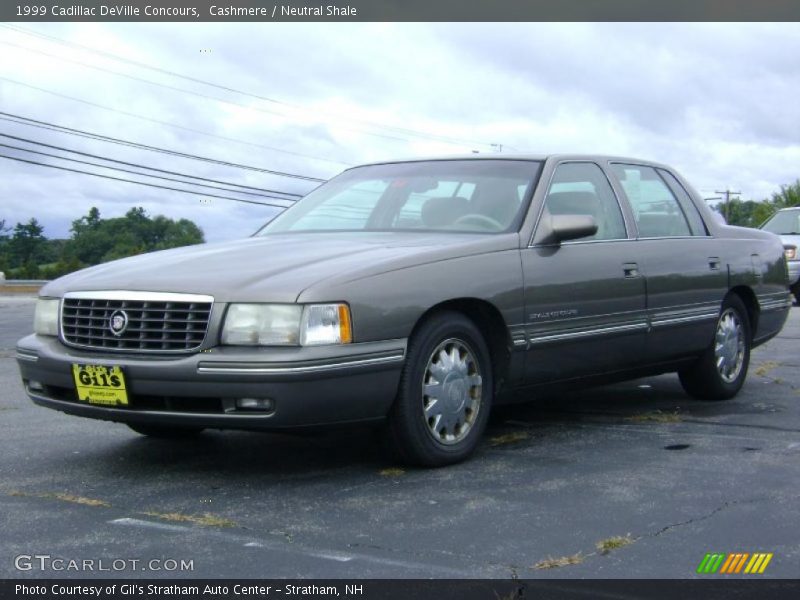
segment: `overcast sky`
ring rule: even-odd
[[[20,25],[47,38],[0,27],[0,111],[121,139],[271,170],[327,178],[350,165],[379,159],[479,152],[531,152],[592,152],[654,159],[674,166],[707,197],[724,188],[741,191],[745,199],[761,199],[800,177],[800,24],[288,24],[128,24],[76,23]],[[250,235],[275,209],[155,189],[0,159],[0,218],[11,224],[34,217],[44,224],[49,237],[68,237],[70,223],[96,205],[104,217],[118,216],[137,205],[151,213],[195,220],[211,242]],[[313,183],[166,155],[0,120],[1,133],[134,163],[257,188],[305,194]],[[121,173],[0,147],[0,154],[197,191],[195,187]],[[244,95],[111,58],[92,49],[250,94]],[[93,159],[1,137],[0,143],[97,162]],[[270,202],[256,196],[209,190],[213,193]],[[91,47],[86,50],[56,40]]]

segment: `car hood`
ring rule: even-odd
[[[59,297],[70,291],[120,290],[207,294],[222,302],[294,302],[304,289],[334,277],[340,280],[343,276],[355,279],[383,272],[456,257],[519,247],[517,234],[484,235],[474,234],[380,232],[376,233],[349,233],[279,234],[221,243],[206,244],[150,253],[97,265],[65,276],[46,285],[40,292],[41,296]]]

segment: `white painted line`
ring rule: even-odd
[[[361,561],[381,565],[398,567],[425,572],[433,571],[461,578],[468,576],[468,571],[443,566],[379,557],[358,553],[347,554],[332,550],[318,550],[306,547],[268,541],[260,541],[241,537],[227,532],[214,531],[210,530],[206,532],[214,537],[230,541],[237,541],[245,547],[254,548],[262,548],[269,551],[289,552],[317,558],[339,562]],[[186,532],[197,528],[155,522],[133,518],[121,518],[109,521],[110,524],[153,529],[174,532]]]
[[[352,561],[354,557],[342,554],[326,553],[320,553],[314,552],[310,555],[320,558],[340,562],[347,562]]]
[[[340,562],[350,562],[354,557],[349,555],[335,552],[323,551],[324,552],[296,549],[302,554],[313,557]],[[285,548],[278,548],[276,544],[267,544],[257,541],[251,541],[244,544],[244,547],[257,548],[264,548],[274,550],[285,550]]]
[[[112,524],[130,526],[154,529],[176,532],[184,532],[189,530],[189,528],[184,526],[161,523],[131,518],[120,518],[108,522]]]

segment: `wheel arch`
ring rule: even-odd
[[[414,335],[425,322],[437,314],[446,311],[458,312],[470,319],[481,332],[489,349],[495,392],[499,391],[507,378],[511,362],[511,354],[513,346],[509,330],[505,320],[500,311],[495,305],[486,300],[470,297],[463,297],[440,302],[426,310],[416,322],[411,332],[410,337]]]
[[[753,290],[747,286],[741,285],[733,288],[729,291],[729,295],[734,295],[738,296],[745,306],[750,326],[751,341],[758,338],[756,334],[758,326],[758,322],[760,311],[758,300]]]

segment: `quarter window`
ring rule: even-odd
[[[611,167],[619,179],[632,207],[641,238],[692,236],[687,219],[678,201],[654,168],[636,165],[612,164]]]
[[[579,163],[564,163],[558,166],[545,201],[545,210],[552,215],[588,215],[594,218],[598,226],[597,233],[581,240],[604,240],[623,239],[627,237],[623,217],[616,197],[608,181],[600,167],[592,163]]]
[[[693,235],[702,236],[708,235],[708,233],[699,211],[686,190],[675,177],[669,172],[662,169],[658,169],[659,174],[669,186],[678,199],[690,224]]]

